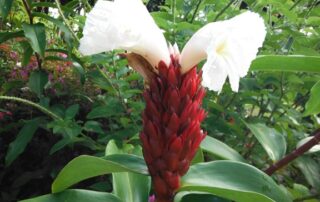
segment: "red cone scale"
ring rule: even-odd
[[[157,202],[172,202],[174,197],[175,192],[180,186],[180,177],[184,175],[188,170],[191,162],[201,142],[204,138],[206,134],[201,130],[200,125],[206,115],[205,111],[202,108],[202,101],[205,94],[205,90],[201,85],[201,72],[197,73],[196,66],[188,72],[182,75],[180,72],[180,66],[177,61],[173,56],[169,68],[164,62],[160,62],[158,66],[159,73],[150,79],[150,86],[144,91],[144,96],[146,103],[146,107],[143,113],[143,130],[140,135],[143,147],[143,152],[152,180]]]

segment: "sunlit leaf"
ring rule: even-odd
[[[102,158],[91,156],[83,155],[76,158],[69,162],[60,172],[57,177],[54,181],[52,185],[52,192],[55,193],[62,191],[75,184],[83,180],[93,177],[106,174],[117,172],[132,172],[141,174],[148,175],[148,170],[144,161],[142,158],[133,155],[119,154],[115,154]]]
[[[149,194],[151,183],[150,177],[140,174],[129,172],[123,172],[119,173],[112,173],[113,179],[113,193],[117,196],[123,201],[130,202],[137,202],[135,201],[144,202],[148,202]],[[113,140],[108,143],[106,150],[106,155],[131,153],[138,156],[142,156],[142,151],[140,146],[136,146],[125,144],[120,149]]]
[[[286,141],[283,135],[276,130],[268,127],[264,124],[259,123],[255,124],[250,124],[246,123],[247,126],[251,131],[265,150],[269,156],[273,161],[276,161],[280,159],[285,155],[286,151]]]
[[[295,55],[290,55],[286,56],[280,55],[264,55],[257,57],[252,63],[250,69],[252,71],[274,71],[295,72],[306,72],[319,73],[320,71],[320,57],[313,56]]]
[[[281,202],[289,202],[288,196],[281,189],[273,180],[273,179],[258,169],[250,165],[238,162],[228,161],[213,161],[215,162],[202,163],[191,166],[187,174],[183,177],[179,191],[197,191],[210,193],[221,197],[239,202]]]
[[[245,162],[244,158],[236,151],[224,143],[212,137],[208,136],[202,141],[202,142],[200,147],[205,151],[209,153],[222,159],[228,160],[232,160],[236,161]]]

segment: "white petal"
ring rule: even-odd
[[[180,55],[180,51],[178,46],[176,42],[173,47],[174,51],[175,56],[176,55]]]
[[[221,91],[223,85],[227,77],[227,73],[225,69],[220,67],[223,65],[224,61],[223,60],[219,61],[214,61],[219,64],[220,64],[216,69],[212,68],[211,67],[207,62],[203,67],[203,72],[206,72],[203,75],[202,85],[206,87],[208,87],[209,90],[217,91]],[[223,63],[221,64],[219,63]]]
[[[161,31],[152,18],[143,4],[141,0],[123,0],[107,1],[99,0],[95,5],[91,12],[87,16],[87,18],[83,33],[83,38],[81,39],[79,48],[80,52],[86,55],[96,54],[102,52],[117,49],[124,49],[140,55],[147,59],[153,66],[157,66],[160,61],[162,60],[168,64],[170,62],[170,58],[167,46],[166,41]]]
[[[238,91],[240,78],[246,75],[252,61],[256,56],[258,50],[262,45],[266,34],[266,30],[263,19],[258,14],[248,11],[228,20],[208,24],[195,33],[185,46],[181,54],[180,63],[184,73],[188,71],[202,60],[207,58],[207,61],[203,70],[203,75],[209,74],[213,79],[217,79],[213,72],[217,70],[217,74],[221,74],[222,70],[227,73],[233,91]],[[221,78],[216,83],[207,81],[203,83],[206,87],[220,91],[223,85],[220,85],[219,89],[216,88],[221,80],[226,80]],[[208,86],[207,84],[215,85],[213,86]]]

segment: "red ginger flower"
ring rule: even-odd
[[[211,90],[220,91],[228,76],[233,91],[238,91],[240,78],[244,77],[248,71],[251,62],[255,57],[264,40],[266,32],[263,20],[258,14],[248,11],[226,21],[209,23],[195,33],[187,43],[180,54],[177,47],[168,49],[167,44],[162,32],[149,14],[141,0],[118,0],[110,1],[98,0],[92,11],[88,14],[79,49],[83,54],[89,55],[122,48],[130,53],[122,55],[128,59],[128,64],[141,74],[148,85],[144,93],[146,107],[143,113],[143,130],[140,135],[143,147],[143,154],[151,175],[157,202],[173,202],[174,195],[180,185],[180,177],[186,173],[199,145],[205,136],[200,125],[206,115],[201,106],[205,91],[201,84]],[[202,69],[203,73],[198,73],[194,66],[206,58],[207,60]]]
[[[146,103],[146,107],[143,113],[143,130],[140,135],[143,147],[143,154],[151,175],[154,189],[156,194],[157,202],[164,201],[173,201],[174,194],[180,185],[180,177],[186,173],[193,158],[199,146],[205,135],[200,126],[206,115],[205,111],[201,107],[205,91],[201,84],[201,72],[197,73],[196,67],[187,73],[182,75],[178,64],[173,57],[169,68],[163,61],[158,64],[159,74],[154,76],[151,80],[149,88],[145,89],[144,96]]]

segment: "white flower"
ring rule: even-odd
[[[91,12],[88,14],[83,34],[84,35],[80,42],[80,46],[79,49],[82,54],[87,55],[95,54],[116,49],[122,49],[141,55],[155,68],[161,60],[168,64],[170,63],[170,58],[166,41],[161,31],[152,18],[143,4],[141,0],[120,0],[108,1],[98,0]]]
[[[49,7],[48,12],[49,10],[49,15],[54,18],[58,18],[59,16],[59,12],[57,8],[55,8]]]
[[[208,24],[195,33],[185,46],[181,54],[180,63],[182,68],[181,71],[186,72],[203,60],[207,58],[207,60],[203,67],[203,86],[207,87],[211,90],[218,91],[220,92],[226,79],[228,77],[233,91],[238,91],[240,78],[244,77],[247,73],[252,61],[256,56],[258,50],[262,45],[266,35],[266,30],[263,19],[258,14],[248,11],[228,20]]]

